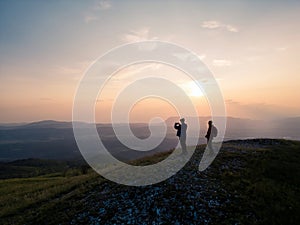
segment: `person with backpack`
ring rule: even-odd
[[[185,123],[185,119],[183,118],[181,119],[180,120],[181,123],[176,122],[174,125],[174,127],[177,131],[177,134],[175,134],[179,137],[180,143],[182,150],[182,154],[187,154],[186,143],[186,136],[187,124]]]
[[[217,136],[217,132],[218,132],[216,127],[214,126],[212,121],[210,121],[212,120],[208,121],[208,128],[207,133],[205,137],[207,140],[207,145],[209,149],[213,150],[212,146],[212,142],[213,138],[215,138]]]

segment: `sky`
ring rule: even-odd
[[[72,105],[78,85],[88,67],[100,56],[119,45],[144,40],[159,40],[177,44],[195,52],[211,71],[220,86],[224,99],[228,116],[256,119],[273,119],[300,116],[299,92],[300,70],[300,1],[259,0],[247,1],[243,0],[215,1],[138,1],[83,1],[75,0],[35,1],[1,0],[0,7],[0,123],[27,122],[49,119],[68,121],[72,121]],[[111,89],[107,86],[107,93],[95,104],[96,118],[98,122],[109,122],[112,104],[114,100],[112,90],[120,90],[125,84],[130,84],[130,78],[123,75],[129,72],[133,77],[149,72],[163,74],[167,79],[171,79],[182,88],[192,100],[201,116],[210,115],[209,106],[203,93],[188,80],[179,78],[185,75],[171,67],[142,64],[123,69],[115,76],[122,80]],[[161,99],[150,98],[139,101],[129,113],[132,121],[140,122],[149,121],[152,117],[159,116],[165,119],[176,114],[174,107]]]

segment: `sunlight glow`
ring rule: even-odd
[[[203,96],[203,92],[201,90],[197,85],[195,82],[191,81],[190,81],[188,82],[187,82],[181,85],[181,86],[183,89],[187,94],[188,95],[192,97],[201,97]]]

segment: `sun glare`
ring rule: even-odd
[[[184,83],[182,86],[182,87],[187,94],[192,97],[199,97],[203,96],[203,93],[200,88],[199,88],[195,82],[191,81],[190,82]]]

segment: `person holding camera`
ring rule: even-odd
[[[182,154],[187,154],[186,143],[186,137],[187,123],[186,125],[185,120],[186,119],[182,118],[180,119],[180,123],[176,122],[174,125],[174,127],[177,131],[177,134],[176,134],[179,138],[180,143],[182,150]]]

